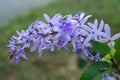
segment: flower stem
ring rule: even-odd
[[[120,75],[120,69],[117,63],[113,57],[111,60],[113,64],[113,66],[118,72]]]

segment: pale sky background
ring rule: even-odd
[[[36,8],[34,7],[42,6],[51,2],[55,0],[0,0],[0,26],[5,24],[11,19],[15,16],[18,15],[22,14],[25,10],[27,10],[31,8]]]

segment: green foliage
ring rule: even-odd
[[[103,59],[107,60],[111,60],[114,56],[116,52],[116,50],[113,46],[113,48],[111,48],[110,53],[109,53],[106,55],[105,56]]]
[[[114,56],[118,64],[120,65],[120,38],[116,40],[115,47],[116,51],[115,56]]]
[[[110,49],[108,45],[107,44],[95,41],[93,41],[92,44],[92,48],[89,49],[93,52],[99,53],[101,56],[104,56],[109,53],[110,53]]]
[[[109,73],[113,71],[114,70],[109,63],[102,61],[98,62],[95,62],[93,63],[89,66],[88,67],[83,73],[80,79],[81,80],[101,80],[102,76],[102,74],[107,73]],[[106,69],[104,70],[101,69]]]
[[[79,69],[86,67],[87,62],[88,61],[80,57],[78,58],[77,59],[77,64],[78,68],[81,68]]]

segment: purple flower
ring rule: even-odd
[[[103,25],[103,21],[101,21],[101,23],[98,28],[98,23],[97,18],[92,25],[92,23],[88,23],[88,27],[87,25],[82,25],[82,28],[89,32],[91,34],[87,36],[89,37],[86,38],[91,39],[92,39],[96,41],[100,40],[99,39],[99,37],[107,37],[106,33],[104,32],[102,32]]]
[[[55,37],[58,38],[62,36],[64,36],[68,39],[66,40],[70,40],[70,35],[71,37],[72,32],[75,27],[74,28],[72,22],[71,24],[72,16],[73,15],[67,15],[66,20],[62,20],[60,25],[58,25],[59,29],[59,30]]]
[[[61,23],[60,22],[62,18],[62,15],[58,14],[54,15],[54,18],[53,16],[51,20],[50,17],[46,14],[44,14],[44,17],[48,24],[45,25],[51,30],[56,31],[60,30],[59,29],[58,27]]]
[[[88,46],[89,48],[91,44],[88,42],[91,41],[83,38],[83,37],[79,37],[81,38],[76,42],[75,46],[76,45],[73,50],[75,52],[79,54],[82,53],[86,55],[87,56],[89,56],[90,52],[89,53]]]
[[[36,50],[38,47],[38,51],[40,58],[42,55],[42,50],[45,49],[45,45],[44,47],[45,43],[44,45],[44,39],[41,37],[39,37],[33,40],[33,45],[30,50],[32,52]]]
[[[92,61],[95,61],[96,62],[101,60],[100,56],[101,55],[97,53],[95,56],[91,54],[90,54],[88,58]]]
[[[111,33],[110,28],[108,24],[105,24],[104,31],[105,29],[105,33],[108,35],[105,37],[100,39],[100,41],[105,43],[106,41],[110,47],[114,47],[115,42],[114,41],[119,38],[120,38],[120,33],[118,33],[111,37]]]
[[[79,24],[85,24],[88,19],[89,17],[90,19],[91,15],[89,15],[85,17],[84,18],[85,13],[81,12],[78,13],[74,15],[74,19],[76,19],[77,20]]]
[[[68,47],[68,41],[64,38],[62,38],[57,40],[56,39],[55,45],[57,46],[58,50],[58,51],[62,48],[66,49],[67,51],[68,49],[67,45]]]
[[[102,80],[117,80],[113,77],[112,77],[108,74],[104,74]]]
[[[59,38],[62,37],[66,38],[67,41],[70,41],[71,40],[72,28],[72,24],[69,22],[63,21],[61,25],[59,26],[60,30],[59,31],[56,35],[55,38]]]
[[[14,37],[16,40],[17,38],[17,43],[19,44],[23,43],[24,45],[23,46],[24,48],[28,47],[29,48],[30,47],[30,43],[31,39],[29,36],[29,32],[28,34],[27,32],[23,30],[20,32],[17,31],[18,37]]]
[[[56,45],[56,41],[53,35],[48,35],[45,39],[46,45],[45,43],[46,49],[49,49],[52,53],[54,50],[54,46]]]
[[[16,46],[17,43],[16,43],[14,39],[13,38],[10,42],[9,40],[10,44],[8,45],[10,48],[8,51],[8,53],[12,56],[11,59],[17,63],[19,62],[20,58],[27,59],[25,60],[29,59],[26,57],[25,51],[24,53],[24,48],[20,47],[21,46]]]
[[[40,21],[37,19],[36,21],[32,23],[26,31],[27,31],[32,38],[40,37],[39,36],[39,35],[48,34],[46,33],[50,32],[48,28],[47,30],[47,27],[45,23],[41,21]]]

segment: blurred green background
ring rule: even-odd
[[[16,17],[10,20],[9,23],[3,26],[0,26],[0,80],[79,80],[79,78],[82,72],[82,70],[78,68],[77,63],[76,65],[77,61],[78,55],[75,54],[68,51],[61,50],[61,52],[54,51],[56,52],[52,53],[48,52],[50,51],[44,51],[43,53],[43,57],[41,58],[38,57],[38,55],[37,51],[31,53],[27,52],[27,54],[29,58],[29,60],[27,61],[22,60],[19,64],[15,65],[17,64],[12,63],[8,60],[8,56],[9,56],[7,53],[8,47],[7,49],[8,42],[12,35],[16,35],[16,30],[18,30],[27,29],[30,24],[38,18],[44,21],[43,16],[44,13],[47,13],[51,18],[54,14],[59,13],[60,13],[63,15],[69,14],[73,14],[77,13],[81,11],[86,13],[86,15],[92,14],[92,18],[89,20],[93,22],[96,17],[99,21],[102,19],[111,26],[112,35],[113,34],[120,32],[119,26],[120,28],[120,0],[56,0],[56,1],[49,4],[50,5],[45,5],[41,7],[34,8],[30,10],[26,10],[23,14]]]

